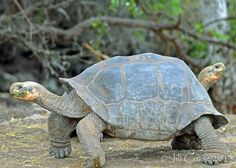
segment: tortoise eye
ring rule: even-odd
[[[23,89],[23,90],[27,91],[32,92],[32,88],[28,86],[24,86]]]
[[[32,92],[32,88],[30,87],[29,87],[26,89],[30,92]]]
[[[218,65],[215,66],[216,70],[217,69],[221,67]]]

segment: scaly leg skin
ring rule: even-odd
[[[75,128],[79,120],[77,119],[73,119],[60,115],[56,113],[51,113],[48,119],[48,126],[49,138],[50,142],[49,153],[53,156],[57,158],[63,158],[69,156],[72,150],[71,151],[70,135]]]
[[[200,138],[203,150],[203,152],[201,158],[203,163],[211,165],[216,165],[220,163],[221,162],[223,162],[226,156],[225,145],[219,141],[219,137],[217,136],[213,127],[208,117],[206,116],[202,116],[194,122],[194,129],[199,138]]]
[[[105,162],[105,157],[100,141],[101,137],[101,133],[106,129],[106,125],[104,121],[94,113],[91,113],[88,115],[79,122],[77,126],[77,132],[81,146],[85,152],[87,156],[86,164],[85,167],[88,168],[99,168],[104,166]]]
[[[178,136],[174,138],[171,142],[172,149],[177,150],[190,150],[188,149],[200,150],[201,148],[201,144],[199,138],[194,135],[189,135],[183,134],[185,135]]]

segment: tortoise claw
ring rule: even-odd
[[[49,150],[49,154],[58,159],[59,159],[69,156],[71,152],[71,148],[70,146],[68,147],[51,147]]]

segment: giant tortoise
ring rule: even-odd
[[[225,154],[224,144],[221,143],[214,130],[229,123],[226,117],[216,110],[206,90],[211,85],[221,76],[224,69],[223,64],[218,64],[206,68],[199,76],[202,82],[202,85],[187,65],[179,59],[150,53],[146,53],[132,56],[117,56],[107,60],[98,63],[88,68],[80,74],[72,78],[59,78],[67,92],[61,97],[50,92],[41,85],[37,83],[29,81],[25,82],[17,82],[11,85],[10,91],[16,98],[34,102],[51,111],[48,121],[48,127],[50,142],[50,153],[57,158],[62,158],[69,155],[71,151],[71,146],[69,138],[71,132],[76,129],[81,145],[88,157],[86,164],[87,167],[102,167],[105,163],[105,156],[100,143],[102,131],[114,137],[144,140],[157,141],[172,140],[172,147],[175,149],[197,149],[193,142],[199,144],[203,150],[202,157],[202,162],[208,164],[217,164],[224,160]],[[214,82],[205,79],[208,73],[213,78]]]

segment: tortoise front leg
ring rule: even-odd
[[[201,158],[203,163],[211,165],[215,165],[224,160],[226,156],[225,145],[219,141],[219,137],[217,136],[213,127],[208,117],[206,116],[202,116],[194,122],[194,129],[199,138],[200,138],[203,150],[203,152]]]
[[[51,155],[57,158],[63,158],[67,156],[71,153],[71,150],[70,135],[75,128],[78,122],[78,119],[73,119],[60,115],[56,113],[52,113],[49,115],[48,122],[48,130],[50,143],[49,152]]]
[[[193,135],[183,134],[185,135],[177,136],[171,141],[171,143],[172,149],[177,150],[190,150],[188,149],[200,150],[201,148],[201,143],[198,137],[194,135]]]
[[[104,166],[105,162],[105,156],[103,151],[101,145],[100,141],[102,132],[106,129],[106,125],[104,121],[94,113],[91,113],[88,115],[79,122],[77,126],[77,132],[81,146],[85,152],[87,156],[86,165],[86,167],[91,168],[95,168],[93,167],[99,168]]]

